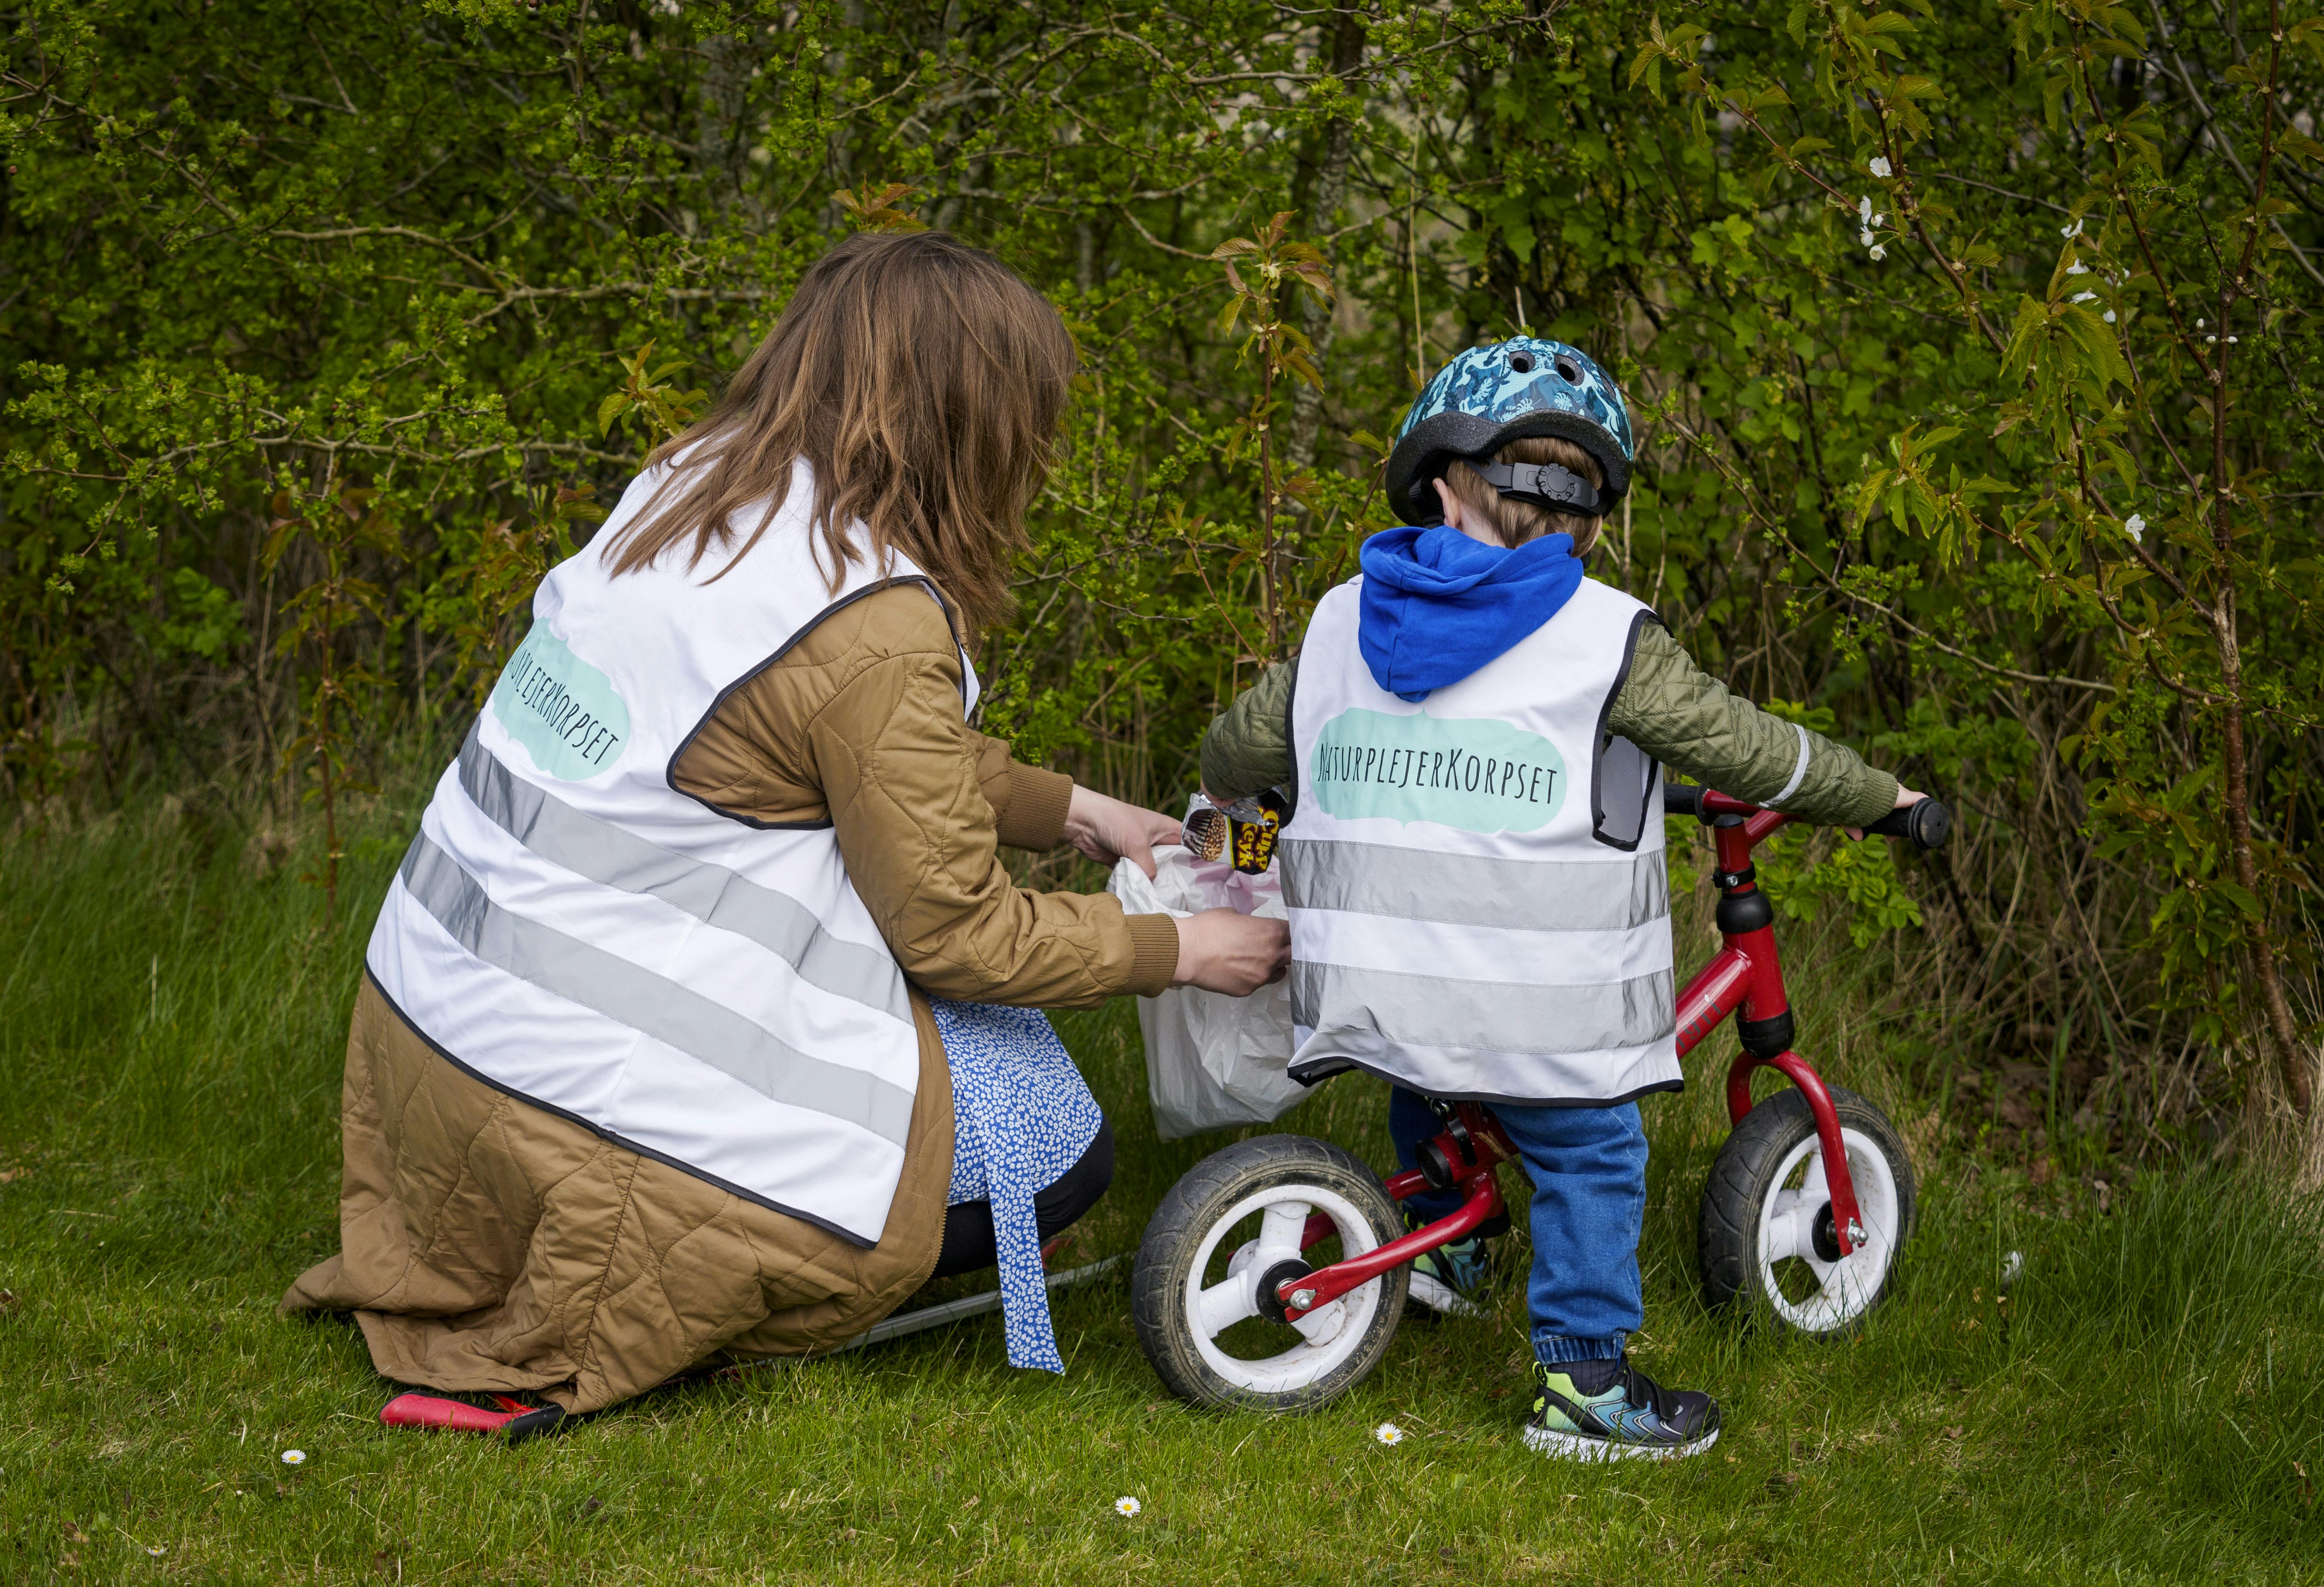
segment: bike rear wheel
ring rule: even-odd
[[[1897,1254],[1913,1231],[1917,1210],[1914,1178],[1903,1142],[1883,1113],[1863,1097],[1830,1086],[1867,1240],[1845,1257],[1838,1249],[1829,1192],[1811,1107],[1801,1091],[1787,1087],[1754,1106],[1723,1144],[1703,1194],[1698,1244],[1706,1299],[1714,1307],[1739,1305],[1812,1337],[1849,1333],[1888,1293]]]
[[[1361,1381],[1387,1353],[1403,1313],[1411,1270],[1400,1266],[1295,1322],[1286,1322],[1272,1296],[1283,1278],[1376,1249],[1402,1233],[1393,1202],[1368,1167],[1342,1148],[1305,1137],[1276,1135],[1249,1139],[1206,1158],[1176,1185],[1154,1215],[1139,1247],[1133,1283],[1133,1319],[1142,1350],[1170,1391],[1190,1404],[1281,1413],[1318,1408]]]

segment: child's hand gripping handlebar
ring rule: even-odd
[[[1933,798],[1923,798],[1913,804],[1894,811],[1862,829],[1866,833],[1903,838],[1923,851],[1942,849],[1949,839],[1953,819],[1948,807]],[[1746,817],[1763,808],[1695,784],[1667,783],[1662,784],[1665,814],[1692,816],[1707,824],[1723,816]]]

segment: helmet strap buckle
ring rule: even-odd
[[[1585,516],[1600,516],[1600,492],[1584,478],[1558,463],[1471,462],[1471,465],[1483,480],[1503,496]]]

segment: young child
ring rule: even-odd
[[[1211,727],[1201,748],[1205,792],[1225,801],[1281,785],[1294,803],[1277,848],[1292,931],[1296,1078],[1357,1067],[1393,1081],[1390,1127],[1404,1166],[1442,1125],[1424,1098],[1488,1102],[1518,1147],[1533,1186],[1530,1299],[1536,1396],[1524,1437],[1538,1452],[1583,1460],[1692,1455],[1716,1442],[1720,1412],[1707,1394],[1665,1390],[1626,1362],[1625,1341],[1643,1322],[1638,1261],[1647,1152],[1637,1098],[1678,1087],[1672,948],[1656,761],[1724,792],[1821,822],[1858,827],[1922,797],[1821,736],[1763,713],[1700,671],[1642,602],[1585,576],[1582,560],[1629,483],[1633,437],[1622,394],[1597,363],[1569,344],[1526,337],[1467,351],[1439,373],[1406,416],[1387,470],[1389,501],[1407,523],[1364,544],[1360,574],[1320,601],[1296,663],[1269,671]],[[1484,1241],[1474,1238],[1422,1259],[1416,1292],[1453,1306],[1484,1274]],[[1406,1204],[1414,1226],[1452,1212],[1457,1197],[1440,1194]]]

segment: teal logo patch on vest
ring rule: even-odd
[[[580,658],[543,623],[536,622],[496,683],[490,700],[493,714],[543,772],[563,781],[583,781],[598,775],[616,762],[631,737],[628,710],[605,674]]]
[[[1312,753],[1307,790],[1328,813],[1341,820],[1386,818],[1406,823],[1424,821],[1479,832],[1536,830],[1555,818],[1567,794],[1568,774],[1562,754],[1549,739],[1494,719],[1446,719],[1350,709],[1324,724]]]

